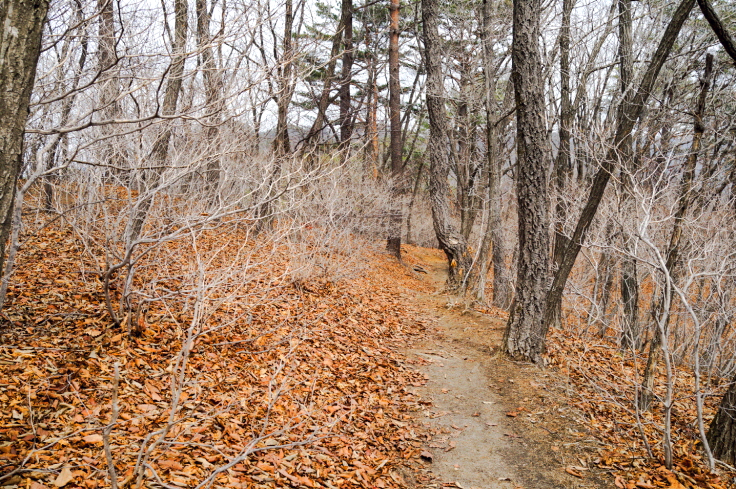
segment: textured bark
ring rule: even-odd
[[[34,84],[37,63],[40,51],[43,26],[49,6],[48,0],[3,0],[0,4],[0,68],[0,270],[4,270],[5,248],[11,229],[17,178],[21,168],[23,152],[23,138],[32,88]]]
[[[113,0],[98,0],[97,5],[99,12],[98,40],[99,44],[98,55],[98,68],[100,75],[100,84],[98,106],[103,120],[109,121],[118,119],[120,114],[120,84],[116,67],[118,60],[116,49],[117,35],[115,28],[114,7]],[[101,164],[111,166],[110,174],[116,175],[122,178],[125,183],[129,183],[129,178],[124,172],[127,166],[124,150],[120,145],[119,141],[115,141],[113,136],[114,132],[111,125],[102,125],[101,130],[104,140],[101,145]]]
[[[513,9],[512,74],[515,92],[517,123],[517,178],[516,182],[519,248],[517,267],[516,291],[504,337],[504,348],[507,354],[513,358],[540,363],[545,349],[546,325],[544,321],[545,294],[547,289],[549,270],[549,206],[547,170],[549,166],[546,130],[544,119],[545,104],[541,54],[539,43],[540,32],[541,0],[515,0]]]
[[[711,423],[708,434],[708,441],[714,457],[728,464],[732,465],[736,464],[736,377],[733,378],[729,387],[722,400],[715,417]]]
[[[638,349],[640,345],[640,337],[638,317],[639,290],[637,272],[636,259],[633,255],[632,239],[624,226],[622,230],[624,255],[621,260],[621,292],[624,312],[623,317],[623,329],[620,341],[621,349]],[[632,88],[633,74],[633,53],[631,0],[618,0],[619,18],[618,24],[619,30],[619,69],[621,85],[623,114],[629,114],[628,106],[632,101],[633,92]],[[621,142],[619,146],[618,157],[622,166],[622,182],[628,190],[623,192],[620,207],[625,215],[630,214],[633,204],[631,197],[631,191],[633,187],[631,176],[636,173],[637,167],[633,154],[633,138],[630,132]]]
[[[195,5],[197,24],[196,28],[197,42],[200,58],[200,68],[203,75],[205,94],[205,108],[206,140],[211,146],[207,152],[211,154],[207,157],[206,165],[205,186],[210,197],[218,186],[220,175],[220,147],[218,137],[223,108],[222,91],[222,75],[215,62],[210,31],[210,17],[206,0],[196,0]]]
[[[422,10],[425,64],[427,73],[426,94],[430,131],[427,153],[430,164],[430,177],[429,188],[433,225],[440,247],[446,255],[449,263],[448,278],[448,286],[453,289],[465,286],[465,277],[469,270],[471,261],[468,255],[465,241],[452,223],[449,208],[449,193],[448,176],[450,168],[449,164],[447,126],[441,57],[437,0],[422,0]]]
[[[700,8],[706,19],[718,38],[728,55],[736,62],[736,43],[730,33],[727,31],[719,17],[708,0],[697,0]]]
[[[341,82],[339,93],[340,101],[340,133],[341,145],[344,147],[348,144],[352,136],[353,128],[351,109],[351,94],[350,89],[353,74],[352,71],[354,59],[353,38],[353,5],[352,0],[342,0],[341,5],[341,21],[344,30],[343,37],[343,48]]]
[[[555,270],[559,267],[569,240],[564,233],[564,225],[567,215],[565,202],[562,196],[566,190],[567,182],[572,172],[572,166],[570,150],[571,144],[571,135],[570,131],[574,117],[570,93],[570,29],[571,13],[574,6],[573,0],[563,0],[562,22],[559,40],[560,48],[560,81],[561,89],[559,132],[559,146],[554,168],[554,181],[556,192],[553,259],[553,265]],[[559,327],[561,320],[561,302],[558,309],[550,312],[551,326]]]
[[[585,205],[578,220],[576,227],[557,270],[546,299],[546,311],[559,310],[565,284],[587,235],[605,191],[612,172],[618,159],[617,154],[622,143],[631,133],[635,123],[639,118],[648,99],[661,69],[668,56],[683,25],[694,5],[695,0],[682,0],[665,30],[655,53],[630,104],[620,104],[617,127],[612,146],[595,176]]]
[[[278,77],[277,81],[279,92],[276,96],[277,110],[277,123],[276,134],[273,145],[277,157],[286,155],[291,152],[291,148],[288,130],[288,108],[290,104],[293,92],[293,59],[294,55],[293,48],[293,0],[286,0],[285,4],[284,31],[281,56],[279,60]],[[261,218],[268,213],[261,213]]]
[[[390,7],[389,70],[389,102],[390,124],[390,154],[393,184],[392,193],[392,207],[389,234],[387,242],[387,250],[401,261],[400,247],[401,243],[401,229],[403,220],[401,211],[399,186],[402,170],[402,136],[400,104],[399,51],[399,22],[400,0],[391,0]]]
[[[501,214],[501,162],[498,156],[497,126],[503,120],[498,120],[499,112],[505,114],[513,100],[511,96],[507,96],[502,107],[499,111],[494,97],[497,69],[493,61],[493,43],[492,32],[494,24],[492,0],[484,0],[482,14],[483,69],[486,94],[486,130],[487,158],[488,213],[487,228],[484,233],[479,256],[483,259],[481,270],[479,271],[478,298],[484,300],[484,280],[488,267],[485,259],[490,245],[491,257],[491,265],[493,273],[493,290],[492,305],[506,310],[510,305],[511,299],[511,288],[506,278],[505,255]]]

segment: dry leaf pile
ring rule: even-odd
[[[255,249],[235,225],[158,247],[140,264],[136,282],[145,291],[162,296],[136,319],[142,335],[129,338],[124,328],[113,328],[105,307],[99,275],[100,250],[96,253],[69,228],[58,222],[29,237],[19,255],[0,332],[0,486],[40,489],[47,487],[85,488],[110,487],[110,458],[119,487],[135,487],[139,480],[147,487],[193,487],[211,482],[213,487],[395,487],[403,485],[401,465],[420,456],[421,444],[408,414],[419,401],[405,389],[425,380],[406,366],[397,350],[408,338],[423,334],[424,325],[399,297],[401,286],[420,287],[407,270],[385,255],[371,256],[371,273],[336,285],[323,280],[293,281],[288,276],[289,252],[274,245]],[[248,267],[230,267],[223,279],[221,265],[246,260]],[[195,248],[207,263],[190,259]]]
[[[595,436],[606,444],[607,448],[600,450],[596,465],[614,474],[616,486],[623,489],[644,488],[704,488],[721,489],[734,486],[730,483],[736,474],[723,471],[719,474],[710,473],[700,445],[693,389],[694,384],[692,372],[686,368],[676,368],[674,389],[677,397],[673,408],[673,424],[674,466],[672,471],[665,469],[662,443],[663,411],[661,404],[655,402],[652,410],[637,414],[635,407],[636,392],[646,360],[646,356],[637,358],[613,344],[596,338],[582,338],[568,331],[552,330],[549,337],[550,362],[571,383],[572,403],[584,413],[584,421]],[[704,386],[715,395],[706,398],[705,423],[709,423],[715,413],[722,391],[717,385]],[[660,368],[655,384],[655,394],[663,399],[666,380],[664,369]],[[654,456],[650,459],[641,435],[645,435]]]

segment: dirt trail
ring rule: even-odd
[[[512,362],[497,354],[506,319],[464,310],[464,305],[451,296],[436,292],[432,294],[413,292],[414,298],[437,327],[430,340],[407,351],[409,357],[427,377],[427,384],[415,390],[425,403],[425,409],[418,413],[418,421],[425,424],[435,437],[425,445],[425,466],[415,481],[415,487],[438,488],[444,487],[475,488],[534,489],[615,487],[611,476],[590,468],[589,460],[597,456],[598,442],[575,422],[576,414],[567,405],[565,380],[535,366]],[[411,249],[411,258],[426,270],[425,280],[441,290],[445,277],[446,265],[442,256],[426,250]]]

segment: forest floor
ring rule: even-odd
[[[447,264],[443,254],[438,250],[405,247],[411,252],[406,258],[427,272],[423,280],[433,286],[434,293],[416,292],[415,300],[429,317],[431,335],[424,341],[407,349],[407,355],[427,378],[427,384],[415,390],[426,405],[417,418],[433,436],[423,454],[431,482],[416,486],[432,488],[451,487],[466,488],[521,488],[532,489],[613,487],[613,478],[591,463],[601,445],[577,419],[582,414],[569,407],[566,392],[569,386],[555,374],[533,365],[511,361],[498,353],[506,320],[505,313],[499,310],[483,313],[469,309],[454,296],[443,293]]]
[[[82,488],[110,487],[113,473],[119,488],[270,488],[274,487],[478,489],[617,488],[730,488],[734,473],[711,474],[705,467],[693,430],[693,408],[683,399],[674,422],[676,463],[672,471],[662,468],[658,412],[645,413],[642,421],[655,457],[647,457],[627,405],[637,364],[605,342],[588,343],[568,332],[551,331],[548,368],[513,362],[498,353],[505,320],[504,311],[471,309],[460,299],[443,291],[446,264],[440,251],[405,245],[403,265],[383,253],[367,253],[366,272],[336,281],[321,277],[295,279],[288,274],[290,250],[279,246],[250,248],[240,229],[225,222],[197,238],[197,251],[217,266],[246,251],[266,265],[248,269],[239,286],[231,282],[194,308],[196,295],[185,295],[192,255],[187,243],[169,243],[149,254],[151,263],[140,262],[139,281],[166,280],[167,290],[179,290],[139,317],[140,336],[111,325],[99,279],[100,252],[81,243],[74,230],[60,222],[25,236],[0,323],[0,487],[11,489]],[[679,377],[686,387],[690,381],[685,370]],[[706,406],[711,417],[716,397]],[[209,311],[206,316],[193,315],[196,309]]]

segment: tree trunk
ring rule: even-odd
[[[670,283],[674,281],[679,274],[677,270],[681,245],[683,222],[688,209],[693,199],[691,192],[699,153],[705,128],[703,121],[706,98],[712,79],[713,54],[707,53],[706,58],[706,64],[704,76],[701,80],[701,89],[694,115],[694,130],[690,153],[684,168],[678,200],[678,207],[674,217],[674,223],[667,252],[664,272],[670,276]],[[659,349],[662,339],[662,330],[658,327],[655,331],[655,336],[649,350],[649,356],[643,377],[639,402],[640,409],[649,410],[653,397],[654,378],[659,357]],[[664,325],[664,334],[667,334],[670,317],[670,311],[661,296],[653,307],[655,323]],[[663,296],[667,293],[673,296],[673,290],[663,292]]]
[[[503,121],[498,119],[500,112],[506,113],[508,108],[512,101],[511,97],[507,95],[499,112],[495,99],[496,75],[497,69],[493,61],[493,46],[492,31],[494,22],[493,13],[493,2],[489,0],[484,0],[482,15],[483,23],[481,33],[483,44],[483,67],[485,87],[486,117],[486,152],[488,180],[488,213],[487,228],[484,232],[480,255],[484,259],[487,253],[486,247],[490,246],[493,277],[493,290],[492,305],[504,309],[508,308],[510,304],[510,287],[506,279],[505,258],[502,221],[501,216],[502,205],[501,196],[501,163],[498,153],[498,134],[497,125]],[[484,287],[484,279],[487,272],[487,264],[483,261],[481,265],[479,282],[478,287]],[[483,300],[484,290],[479,290],[478,298]]]
[[[718,38],[721,44],[732,59],[736,63],[736,43],[733,38],[724,26],[721,20],[708,0],[697,0],[700,8],[706,19]]]
[[[594,178],[593,183],[570,242],[565,251],[546,298],[545,310],[549,313],[559,309],[565,284],[587,235],[601,201],[612,172],[618,159],[619,148],[625,139],[630,135],[635,123],[639,118],[648,99],[662,66],[666,60],[684,23],[693,7],[695,0],[682,0],[666,28],[658,47],[630,104],[621,104],[617,121],[617,128],[613,143]],[[546,318],[544,322],[548,323],[552,318]]]
[[[390,147],[392,178],[392,207],[391,211],[389,235],[387,242],[387,250],[401,261],[401,230],[403,221],[400,202],[400,192],[399,188],[402,170],[402,134],[400,108],[399,48],[399,26],[400,0],[391,0],[390,7],[389,71],[389,101],[390,123]]]
[[[430,167],[430,177],[429,188],[433,225],[440,247],[444,252],[448,260],[448,287],[456,290],[464,287],[466,275],[469,271],[471,262],[465,241],[452,223],[449,208],[449,193],[448,176],[450,168],[449,164],[446,109],[441,62],[442,58],[440,42],[437,0],[422,0],[423,33],[425,49],[425,63],[427,75],[426,90],[427,108],[429,117],[430,133],[427,151]]]
[[[707,438],[714,457],[728,464],[732,465],[736,464],[736,377],[733,378],[729,387],[722,400],[715,417],[711,423]]]
[[[348,145],[352,136],[353,128],[351,110],[351,93],[350,89],[352,81],[352,69],[354,60],[353,39],[353,5],[352,0],[342,0],[341,5],[341,22],[343,26],[343,47],[341,82],[339,93],[340,101],[340,133],[341,145],[344,149]]]
[[[293,49],[293,0],[286,0],[285,5],[284,32],[281,56],[279,60],[278,77],[278,86],[279,92],[276,96],[277,108],[277,123],[276,134],[274,142],[274,151],[277,157],[285,156],[291,152],[291,148],[288,130],[288,108],[290,104],[293,91],[292,75],[294,54]]]
[[[115,67],[118,61],[116,50],[117,36],[115,28],[114,9],[113,0],[98,0],[97,5],[99,12],[99,24],[98,35],[99,39],[98,62],[98,68],[100,75],[100,83],[99,106],[102,115],[102,119],[108,121],[115,120],[120,115],[120,106],[119,102],[120,90],[118,75]],[[109,125],[104,125],[100,128],[104,139],[101,145],[102,151],[100,164],[110,166],[109,175],[116,175],[122,178],[126,185],[130,183],[130,176],[123,174],[127,167],[123,151],[118,142],[112,140],[113,130]]]
[[[571,135],[570,131],[574,117],[570,96],[570,29],[571,13],[574,6],[573,0],[563,0],[562,23],[559,40],[560,48],[560,77],[561,89],[559,136],[559,146],[555,164],[555,186],[557,192],[555,210],[555,236],[553,256],[555,268],[559,266],[564,251],[569,240],[563,233],[566,216],[566,206],[562,196],[565,190],[572,168],[570,149]]]
[[[562,21],[559,41],[560,47],[560,75],[561,89],[559,136],[559,146],[554,168],[554,180],[556,192],[554,235],[553,262],[554,270],[558,269],[569,241],[568,237],[564,233],[564,225],[567,217],[566,204],[563,198],[572,169],[570,149],[571,145],[571,135],[570,131],[574,117],[570,96],[570,29],[571,13],[574,6],[573,0],[563,0]],[[560,302],[556,311],[550,311],[551,326],[559,327],[561,320],[561,302]]]
[[[544,322],[545,293],[547,289],[549,270],[549,199],[547,191],[548,151],[544,118],[545,104],[541,54],[539,43],[540,32],[541,0],[515,0],[513,8],[512,73],[515,92],[517,123],[517,176],[516,180],[519,248],[517,266],[516,293],[504,336],[504,348],[507,354],[513,358],[540,363],[545,349],[546,326]]]
[[[220,177],[220,146],[218,138],[220,121],[223,108],[222,97],[222,76],[216,64],[211,43],[210,24],[210,17],[206,0],[196,0],[195,4],[197,23],[196,29],[197,37],[197,44],[201,61],[200,68],[203,76],[205,93],[205,112],[204,121],[206,125],[206,144],[210,145],[207,152],[210,155],[206,158],[204,185],[208,199],[212,197],[218,186]]]
[[[344,28],[343,20],[341,19],[336,32],[333,37],[332,47],[329,60],[327,65],[323,88],[319,99],[317,103],[317,115],[307,135],[304,139],[303,151],[305,151],[310,147],[312,142],[324,129],[326,117],[326,112],[329,104],[331,91],[335,72],[336,63],[340,50]]]
[[[639,291],[637,273],[636,258],[633,254],[636,247],[631,245],[635,238],[629,235],[624,225],[622,231],[624,255],[621,260],[621,291],[623,306],[623,328],[620,340],[621,349],[638,349],[640,345],[640,337],[638,321],[638,313]],[[622,104],[625,113],[628,112],[627,105],[631,103],[633,92],[633,52],[631,0],[618,0],[619,16],[619,64],[622,98]],[[619,148],[619,156],[622,168],[622,181],[625,188],[621,200],[620,207],[625,215],[633,212],[631,193],[633,189],[633,177],[638,169],[633,156],[633,138],[630,132],[622,141]]]
[[[0,5],[0,22],[3,27],[0,31],[0,230],[0,271],[4,269],[5,249],[11,228],[17,179],[22,165],[24,131],[28,116],[28,109],[36,72],[36,67],[40,52],[42,31],[49,5],[48,0],[4,0]]]

